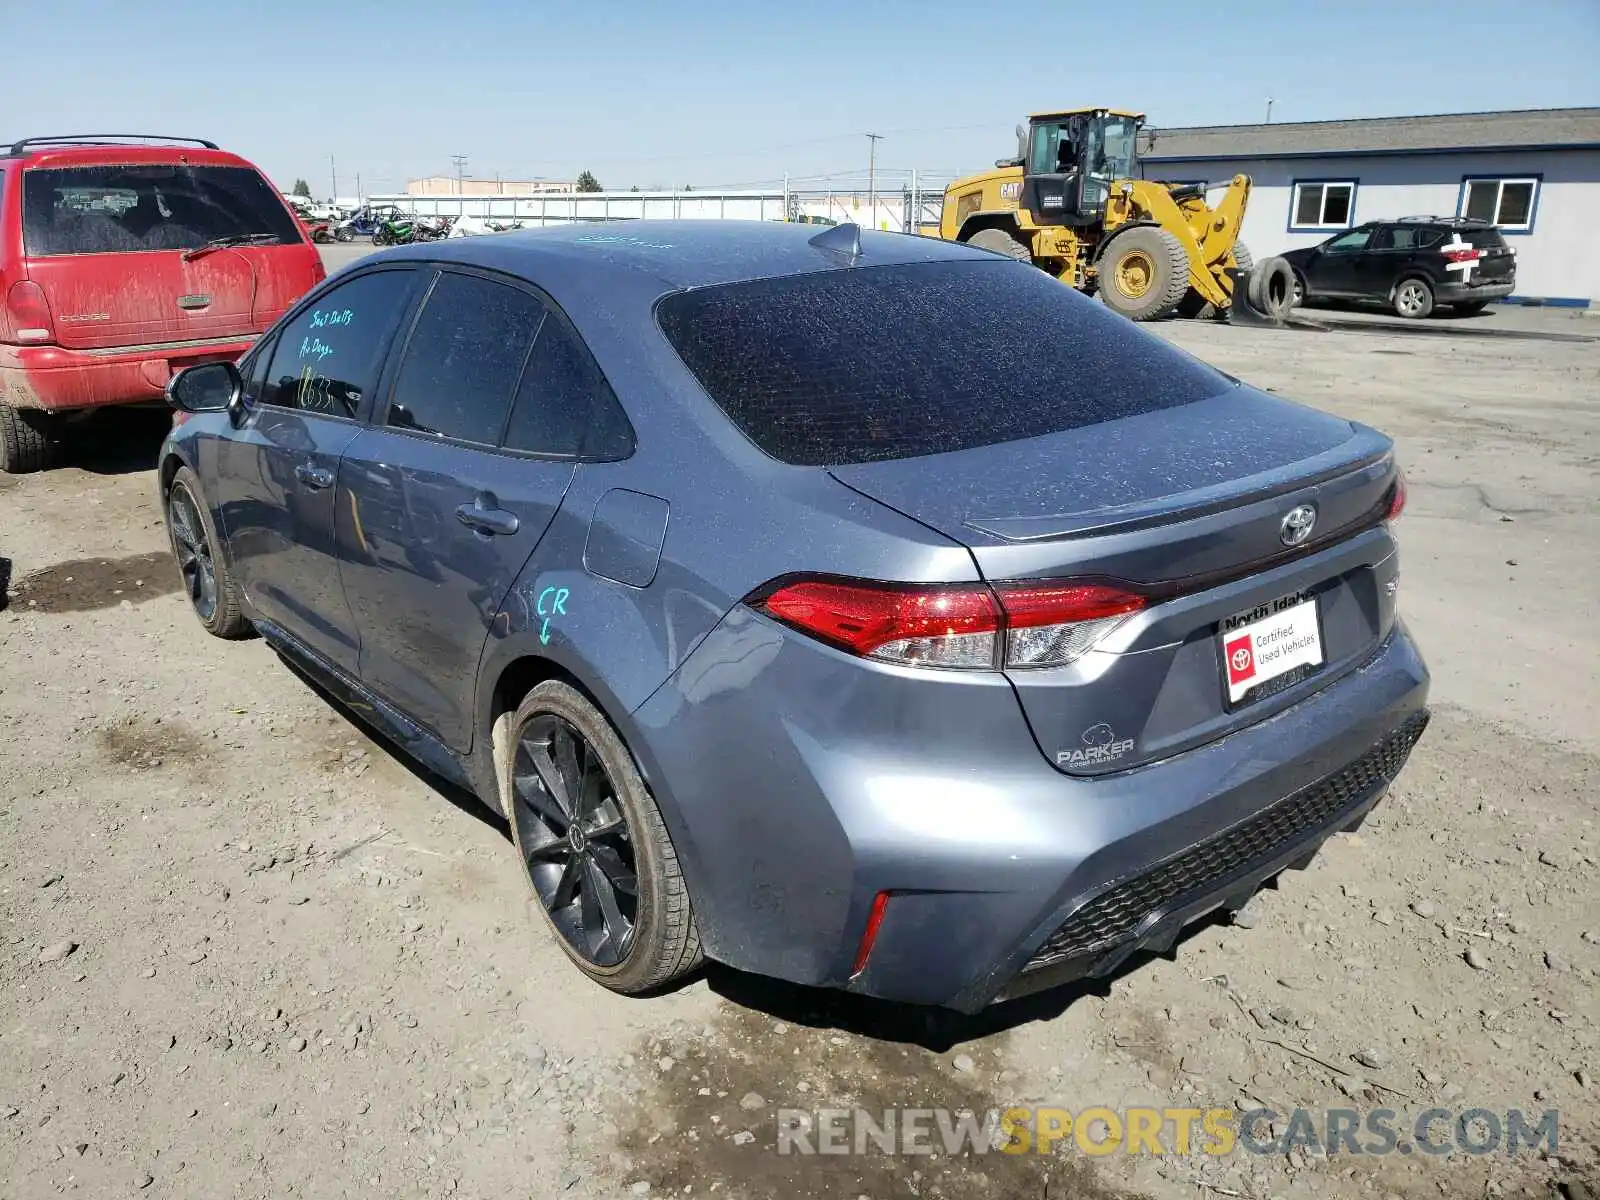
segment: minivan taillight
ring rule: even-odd
[[[785,624],[854,654],[901,665],[958,669],[1024,669],[1067,665],[1092,648],[1130,614],[1146,606],[1147,597],[1119,585],[1095,581],[1023,581],[984,585],[908,585],[863,581],[816,578],[786,581],[753,601],[753,606]]]
[[[6,296],[6,316],[14,340],[20,343],[46,343],[54,340],[53,320],[49,305],[42,289],[35,282],[24,280],[13,284]]]

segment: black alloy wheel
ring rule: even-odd
[[[597,967],[614,967],[629,955],[639,917],[639,891],[634,836],[616,789],[602,761],[582,733],[561,716],[549,712],[537,714],[522,728],[516,745],[511,777],[517,839],[533,888],[554,927],[578,956]]]
[[[201,621],[209,624],[215,619],[218,598],[217,577],[209,537],[192,495],[184,485],[178,484],[171,489],[168,501],[168,522],[178,563],[188,597]]]

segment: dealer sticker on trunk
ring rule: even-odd
[[[1271,606],[1275,611],[1259,619],[1227,622],[1233,626],[1219,634],[1228,680],[1228,696],[1230,704],[1237,702],[1258,686],[1302,666],[1321,664],[1323,659],[1316,598],[1299,599],[1292,597]]]

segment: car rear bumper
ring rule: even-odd
[[[1436,301],[1442,303],[1462,303],[1478,301],[1487,301],[1510,295],[1515,291],[1515,279],[1509,280],[1478,283],[1462,283],[1458,282],[1440,283],[1435,294]]]
[[[254,344],[254,337],[172,343],[127,349],[77,350],[51,346],[0,345],[0,399],[16,407],[61,411],[158,401],[163,397],[166,383],[176,371],[198,363],[238,359]]]
[[[1382,794],[1426,724],[1427,671],[1411,639],[1398,623],[1369,661],[1299,704],[1207,745],[1116,775],[1076,779],[1052,769],[1030,736],[1011,691],[976,674],[962,678],[863,664],[737,609],[634,716],[635,750],[673,832],[708,954],[735,967],[804,983],[965,1011],[1081,976],[1109,973],[1139,947],[1165,948],[1184,924],[1219,906],[1238,906],[1265,878],[1307,859],[1330,834],[1357,823]],[[865,969],[853,971],[876,895],[890,894]]]

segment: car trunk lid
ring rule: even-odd
[[[1394,544],[1381,524],[1396,477],[1388,439],[1367,428],[1240,387],[1223,397],[1032,439],[919,458],[833,467],[835,479],[967,545],[986,580],[1096,579],[1118,581],[1145,595],[1147,605],[1079,659],[1061,667],[1007,669],[1036,739],[1049,760],[1070,773],[1095,774],[1134,766],[1225,734],[1293,702],[1370,653],[1392,621],[1392,595],[1386,588]],[[1221,635],[1309,600],[1316,609],[1320,661],[1272,678],[1245,696],[1230,697]],[[1315,515],[1310,535],[1288,546],[1285,521],[1303,506]]]

